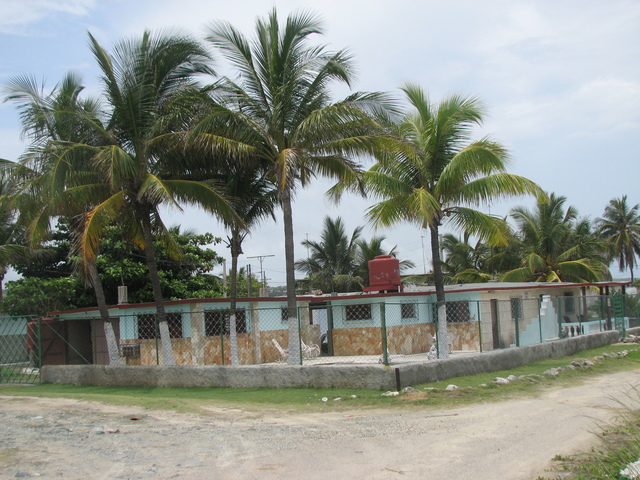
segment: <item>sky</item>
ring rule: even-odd
[[[97,95],[101,88],[96,65],[88,46],[88,31],[108,50],[119,40],[141,35],[146,30],[178,29],[203,39],[208,24],[224,19],[250,37],[257,17],[263,17],[275,6],[281,19],[293,11],[310,10],[323,18],[325,32],[315,40],[334,51],[347,48],[353,56],[357,73],[353,91],[386,91],[401,99],[399,88],[406,82],[419,83],[435,103],[452,92],[478,96],[487,107],[487,119],[473,139],[490,135],[508,148],[512,158],[509,171],[537,182],[545,191],[563,195],[584,216],[597,219],[611,199],[627,194],[632,205],[640,203],[640,2],[633,0],[519,0],[380,1],[336,0],[310,1],[276,0],[272,3],[255,0],[224,1],[211,0],[0,0],[0,86],[19,75],[29,74],[52,88],[70,69],[82,75],[89,95]],[[357,226],[365,226],[363,236],[384,235],[387,249],[397,246],[399,258],[414,261],[416,274],[432,270],[428,234],[415,226],[400,224],[391,229],[373,230],[364,217],[369,201],[349,195],[336,206],[323,197],[331,183],[319,179],[309,189],[298,191],[294,205],[294,228],[296,259],[306,258],[303,239],[319,240],[324,216],[342,217],[350,234]],[[277,212],[277,221],[264,221],[245,242],[239,266],[250,264],[254,273],[262,270],[271,287],[285,284],[284,241],[281,212]],[[16,160],[24,149],[19,118],[13,103],[0,103],[0,158]],[[182,211],[168,210],[164,222],[224,237],[225,231],[215,219],[200,211],[188,208]],[[513,206],[533,206],[532,198],[520,198],[482,207],[485,212],[506,216]],[[216,71],[230,73],[222,58],[214,53]],[[335,101],[350,93],[343,85],[333,89]],[[229,251],[222,243],[213,249],[230,261]],[[613,278],[629,277],[612,265]],[[5,280],[17,278],[10,273]]]

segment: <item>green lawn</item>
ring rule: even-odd
[[[437,408],[489,401],[497,401],[518,396],[535,395],[552,386],[574,384],[590,376],[638,368],[640,357],[640,348],[633,345],[613,345],[560,358],[549,359],[509,370],[456,378],[445,381],[412,386],[413,392],[392,397],[382,396],[380,391],[340,388],[289,388],[285,389],[263,388],[246,389],[216,388],[186,388],[106,387],[41,384],[30,386],[8,384],[0,385],[0,395],[51,397],[60,397],[91,400],[122,405],[135,405],[148,408],[198,412],[204,413],[203,406],[234,407],[248,409],[272,409],[316,412],[360,408]],[[616,357],[598,361],[591,367],[563,371],[557,378],[542,374],[548,369],[556,367],[565,367],[575,360],[593,359],[605,353],[615,353]],[[496,385],[493,381],[495,377],[506,377],[510,375],[541,375],[533,380],[520,380],[504,385]],[[461,388],[453,391],[444,390],[451,383]],[[625,357],[616,355],[622,350],[629,350],[629,355]]]

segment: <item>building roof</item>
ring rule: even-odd
[[[609,282],[579,283],[555,282],[551,283],[541,282],[494,282],[445,285],[445,293],[480,292],[519,290],[556,289],[591,287],[597,288],[608,287],[628,287],[632,283],[628,281],[607,281]],[[359,292],[316,294],[298,295],[297,300],[313,303],[325,302],[334,299],[346,299],[415,296],[416,294],[435,295],[435,286],[425,285],[404,286],[404,292]],[[171,301],[165,301],[165,305],[173,305],[199,303],[227,303],[229,298],[199,298]],[[264,297],[238,298],[238,302],[242,303],[251,302],[286,302],[286,296],[279,297]],[[121,309],[155,307],[155,302],[134,304],[122,304],[110,306],[110,309]],[[98,307],[88,307],[70,310],[49,312],[49,315],[57,315],[82,312],[95,311]]]

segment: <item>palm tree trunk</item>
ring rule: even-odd
[[[86,265],[89,275],[90,281],[94,291],[98,308],[103,324],[109,360],[110,365],[122,366],[122,362],[119,353],[118,343],[108,309],[101,280],[99,276],[95,259],[96,258],[86,259]]]
[[[437,325],[438,351],[438,358],[449,358],[448,343],[448,334],[444,286],[444,280],[442,270],[442,261],[440,257],[440,252],[438,224],[429,225],[434,275],[434,281],[436,289]]]
[[[2,302],[3,298],[3,282],[7,271],[6,267],[2,266],[1,268],[0,266],[0,303]]]
[[[143,234],[145,245],[144,249],[155,302],[156,303],[157,319],[160,336],[161,352],[162,364],[166,366],[176,365],[175,361],[170,336],[161,288],[155,255],[155,251],[151,226],[151,218],[149,208],[147,211],[143,212],[141,217],[143,230]]]
[[[285,241],[285,265],[286,271],[287,305],[288,327],[289,332],[288,345],[288,364],[293,365],[301,365],[299,329],[297,315],[297,303],[295,283],[294,248],[292,211],[291,200],[291,193],[289,187],[286,187],[281,195],[283,214]]]
[[[232,258],[230,277],[230,338],[231,360],[231,365],[239,365],[239,360],[237,338],[237,319],[236,315],[237,303],[237,267],[238,257],[242,252],[240,242],[240,233],[234,228],[231,235],[230,242],[230,246]]]

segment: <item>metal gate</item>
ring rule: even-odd
[[[92,364],[94,357],[92,335],[92,324],[88,321],[62,321],[24,316],[0,316],[0,383],[40,383],[40,369],[44,365]]]

